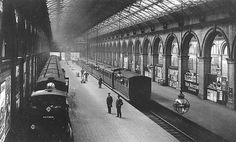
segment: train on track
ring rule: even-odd
[[[151,78],[146,76],[143,76],[139,74],[126,70],[122,68],[116,68],[108,66],[100,65],[98,65],[92,62],[86,62],[82,60],[78,61],[80,62],[77,62],[80,66],[89,72],[97,78],[101,77],[105,83],[111,87],[112,89],[116,90],[122,94],[123,94],[123,97],[131,103],[135,105],[145,105],[150,101],[151,91]]]
[[[59,60],[57,56],[51,55],[42,70],[36,83],[35,91],[30,95],[29,116],[29,141],[52,142],[73,142],[73,134],[70,120],[69,115],[69,106],[67,102],[68,89],[69,83],[69,79],[65,77],[65,71],[61,68]]]

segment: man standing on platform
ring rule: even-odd
[[[112,96],[110,94],[109,92],[106,100],[108,111],[108,113],[111,113],[111,109],[113,100]]]
[[[85,81],[88,81],[88,78],[89,74],[86,70],[84,74],[85,78]]]
[[[102,82],[103,81],[100,75],[98,82],[99,86],[99,88],[101,88]]]
[[[82,67],[81,72],[81,79],[83,77],[84,73],[84,69]]]
[[[116,116],[121,118],[121,107],[123,104],[123,102],[119,95],[118,94],[118,99],[116,101],[117,114],[118,115]]]

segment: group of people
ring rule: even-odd
[[[122,115],[121,114],[121,107],[123,104],[123,102],[119,95],[118,96],[118,97],[116,101],[117,117],[120,117],[120,119]],[[112,96],[110,94],[109,92],[106,100],[108,111],[108,113],[111,113],[111,111],[113,100]],[[88,77],[89,73],[87,72],[82,68],[81,71],[81,83],[86,83],[84,82],[88,81]],[[103,80],[101,76],[100,76],[98,80],[99,89],[100,88],[102,87]]]
[[[122,118],[121,117],[122,115],[121,112],[121,107],[123,104],[123,102],[119,95],[118,96],[118,97],[116,101],[117,116],[118,117]],[[108,111],[108,113],[111,113],[111,109],[113,101],[113,99],[111,95],[110,94],[109,92],[106,100]]]
[[[82,68],[81,71],[81,83],[87,83],[85,82],[89,80],[88,79],[89,73],[87,72]]]

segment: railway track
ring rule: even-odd
[[[160,116],[157,114],[151,111],[147,112],[142,112],[157,124],[165,130],[172,135],[181,142],[198,142],[195,140],[191,137],[182,131],[175,127],[175,126],[168,122]]]

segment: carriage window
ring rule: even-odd
[[[38,107],[44,107],[50,105],[55,106],[53,107],[60,106],[64,106],[65,104],[65,97],[56,95],[55,96],[53,95],[47,95],[43,96],[37,96],[31,97],[31,106]]]
[[[120,81],[120,84],[126,87],[128,87],[128,79],[123,77],[121,77],[119,81]]]

